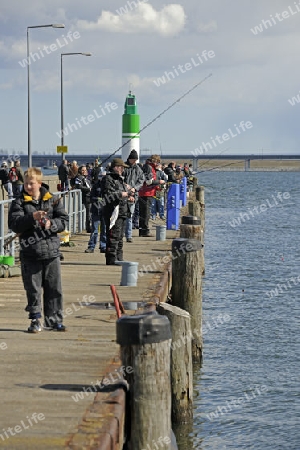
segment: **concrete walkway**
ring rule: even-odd
[[[1,400],[0,417],[0,448],[9,449],[35,449],[52,450],[65,448],[76,449],[92,449],[101,434],[102,441],[113,446],[110,428],[121,428],[124,408],[124,396],[110,392],[109,385],[105,390],[90,387],[94,385],[102,386],[103,378],[119,383],[120,379],[118,370],[120,363],[118,356],[119,352],[115,332],[116,314],[114,308],[106,309],[104,304],[113,302],[109,285],[114,284],[122,301],[147,301],[152,297],[164,270],[164,264],[159,262],[171,248],[171,243],[177,232],[167,231],[167,241],[155,241],[155,237],[149,238],[139,238],[134,229],[134,243],[124,243],[124,259],[139,262],[139,270],[143,270],[143,276],[139,276],[137,288],[120,286],[121,274],[121,267],[105,265],[105,255],[97,251],[93,254],[84,254],[89,237],[86,233],[72,236],[71,240],[75,243],[75,247],[61,247],[65,258],[62,264],[65,324],[69,328],[65,334],[44,330],[36,336],[26,332],[29,322],[25,310],[26,301],[21,277],[0,278],[0,396]],[[115,447],[104,446],[101,448],[119,448],[117,442]],[[110,411],[114,402],[115,412]],[[116,396],[112,402],[112,395]]]

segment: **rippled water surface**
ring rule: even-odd
[[[202,367],[195,370],[194,422],[187,437],[177,438],[180,450],[198,449],[205,450],[219,449],[300,450],[300,329],[299,308],[300,286],[300,240],[299,236],[300,200],[299,173],[277,172],[208,172],[200,175],[200,183],[205,186],[206,212],[205,251],[206,274],[203,281],[204,355]]]

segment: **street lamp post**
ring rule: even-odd
[[[49,25],[44,25],[28,26],[27,29],[27,87],[28,109],[28,161],[28,167],[32,166],[31,140],[31,130],[30,109],[30,67],[29,36],[29,29],[32,28],[44,28],[48,27],[57,28],[63,28],[66,26],[63,24],[47,24]]]
[[[64,146],[64,124],[63,105],[63,56],[77,55],[90,56],[91,56],[91,53],[73,52],[69,53],[62,53],[61,56],[61,146]],[[62,151],[62,161],[64,158],[64,154]]]

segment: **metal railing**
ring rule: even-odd
[[[78,189],[62,192],[57,192],[53,195],[57,195],[61,194],[64,207],[68,214],[69,218],[69,231],[73,234],[77,233],[77,232],[81,233],[83,231],[85,222],[86,210],[82,202],[82,192]]]
[[[10,199],[8,200],[4,200],[0,201],[0,255],[4,255],[5,243],[5,241],[9,240],[16,234],[8,230],[8,229],[5,225],[5,206],[6,204],[9,210],[10,205],[13,200],[14,199]],[[12,240],[9,245],[9,251],[12,256],[14,255],[15,251],[15,242],[16,241]]]
[[[70,190],[72,191],[58,192],[54,192],[53,195],[59,195],[62,199],[63,205],[69,216],[69,221],[68,230],[71,234],[80,233],[83,231],[85,222],[86,211],[84,206],[82,203],[82,194],[81,190]],[[0,201],[0,255],[4,255],[6,250],[11,256],[15,256],[16,246],[16,239],[11,239],[17,235],[8,229],[7,221],[8,211],[13,200],[13,199]],[[5,214],[5,209],[7,209],[7,214]]]

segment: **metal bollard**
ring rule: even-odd
[[[187,216],[183,216],[180,228],[180,237],[183,238],[194,239],[198,239],[204,246],[204,235],[203,228],[201,225],[201,219],[196,216],[189,215]],[[201,262],[202,260],[201,269],[202,267],[201,273],[204,274],[205,272],[204,252],[204,248],[202,248],[201,253]]]
[[[166,225],[157,225],[156,228],[156,241],[165,241],[166,239]]]
[[[120,285],[123,286],[137,286],[138,270],[138,262],[120,261],[118,261],[117,264],[122,266],[121,282]]]

